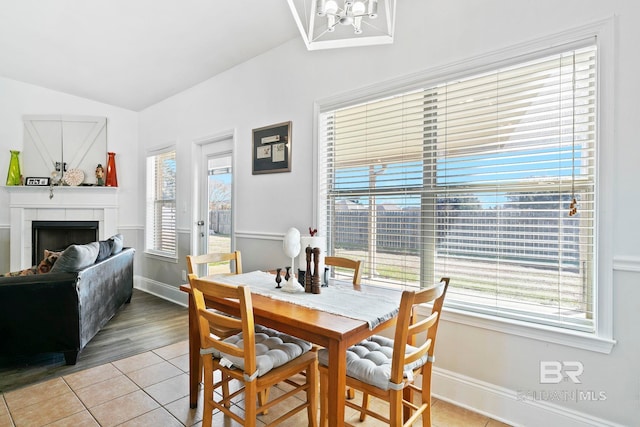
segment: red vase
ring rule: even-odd
[[[106,173],[106,178],[105,185],[108,187],[118,187],[116,168],[115,157],[115,152],[108,152],[108,157]]]

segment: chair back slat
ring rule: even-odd
[[[355,286],[359,286],[361,282],[361,274],[362,276],[361,268],[362,260],[355,260],[343,257],[327,256],[324,260],[325,266],[330,266],[349,269],[353,270],[353,274],[352,283]]]
[[[410,325],[408,329],[407,343],[413,342],[412,337],[421,333],[426,332],[439,320],[439,312],[432,312],[429,316]],[[431,349],[432,340],[427,338],[421,345],[417,347],[417,350],[409,354],[405,354],[404,363],[405,365],[419,359],[429,352],[430,347]]]
[[[240,319],[230,317],[225,314],[222,314],[218,312],[207,309],[198,312],[199,314],[207,320],[211,324],[227,328],[241,329],[242,325]]]
[[[409,326],[408,334],[409,338],[413,336],[421,333],[426,331],[434,325],[438,320],[439,312],[432,312],[429,316],[421,320],[414,323]]]
[[[404,356],[404,365],[412,363],[428,354],[428,352],[431,347],[432,341],[428,338],[424,343],[417,348],[417,350]]]
[[[202,341],[202,348],[214,349],[221,353],[229,354],[229,355],[244,359],[245,355],[244,349],[242,349],[234,345],[221,341],[217,336],[211,335],[205,340],[207,341]]]
[[[234,270],[230,264],[230,274],[242,274],[242,268],[241,255],[240,251],[235,251],[230,253],[211,253],[199,255],[187,255],[187,266],[189,274],[198,274],[198,266],[203,265],[208,265],[213,263],[230,262],[235,264]]]

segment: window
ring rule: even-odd
[[[146,252],[169,257],[176,257],[176,152],[172,149],[156,150],[147,155],[147,165],[146,218]]]
[[[445,276],[453,277],[447,296],[447,305],[467,311],[591,333],[595,331],[596,281],[595,221],[597,89],[597,49],[593,40],[580,46],[463,78],[424,85],[358,104],[319,109],[319,188],[323,223],[333,254],[364,259],[363,281],[389,286],[417,287]]]

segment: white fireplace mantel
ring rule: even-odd
[[[32,221],[97,221],[99,238],[103,240],[117,233],[118,223],[118,196],[117,187],[94,187],[90,186],[66,187],[54,187],[52,199],[50,196],[50,187],[6,186],[9,196],[10,220],[10,265],[11,271],[17,271],[31,266],[32,238]]]

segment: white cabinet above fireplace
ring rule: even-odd
[[[95,171],[99,163],[106,169],[107,153],[107,117],[60,115],[24,115],[23,119],[24,123],[24,140],[22,158],[24,177],[55,177],[61,180],[67,171],[77,170],[82,172],[84,183],[96,184]]]

